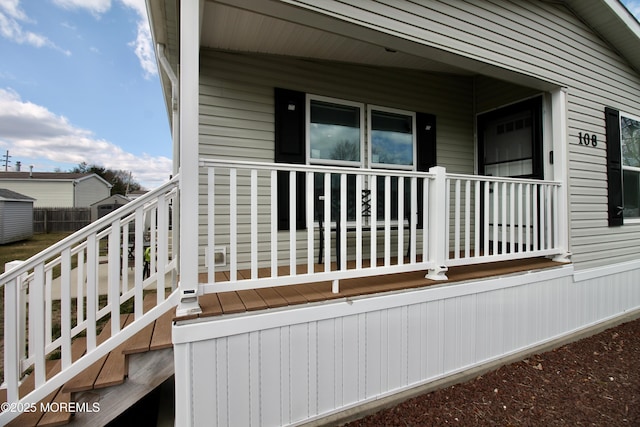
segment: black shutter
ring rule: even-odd
[[[417,112],[416,117],[417,160],[417,170],[425,172],[437,164],[436,151],[436,116],[431,114],[421,113]],[[423,191],[424,180],[419,180],[417,191],[418,210],[417,227],[422,229],[423,225],[423,212],[424,208]]]
[[[623,224],[623,192],[621,148],[620,131],[620,119],[618,111],[607,107],[605,110],[607,158],[608,203],[608,222],[609,226],[619,226]]]
[[[280,163],[302,164],[306,163],[305,138],[305,93],[279,88],[274,88],[275,120],[275,162]],[[278,230],[289,230],[289,174],[285,172],[278,172]],[[297,203],[296,212],[296,229],[305,229],[305,173],[298,173],[296,183],[296,199]]]
[[[430,167],[436,166],[436,116],[431,114],[421,113],[416,113],[416,127],[417,149],[417,171],[428,171]]]

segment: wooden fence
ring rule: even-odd
[[[91,223],[91,213],[90,208],[33,208],[33,229],[34,233],[69,232],[74,232]]]

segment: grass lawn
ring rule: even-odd
[[[5,263],[16,260],[26,260],[36,254],[71,234],[69,233],[50,233],[48,234],[34,234],[31,239],[2,245],[0,245],[0,271],[4,273]]]
[[[34,234],[32,239],[0,245],[0,272],[4,272],[5,264],[11,261],[18,260],[25,260],[45,249],[69,235],[71,233],[52,233],[48,234]],[[0,329],[4,330],[4,286],[0,290]],[[3,377],[3,371],[2,367],[4,362],[3,357],[0,361],[0,377]],[[2,350],[2,356],[4,353],[3,344],[4,336],[0,336],[0,347]]]

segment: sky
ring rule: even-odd
[[[144,0],[0,0],[0,170],[5,170],[5,153],[9,152],[8,170],[14,170],[18,161],[25,172],[32,165],[34,171],[67,171],[84,162],[114,169],[131,171],[134,179],[149,190],[168,180],[171,173],[171,137],[166,109],[161,90]],[[624,0],[623,4],[636,16],[640,18],[640,0]]]

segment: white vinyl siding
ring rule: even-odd
[[[257,55],[240,55],[205,49],[201,54],[200,99],[200,157],[269,162],[274,162],[274,87],[280,87],[317,95],[404,110],[435,114],[437,123],[437,162],[453,173],[474,173],[473,103],[472,78],[466,77],[423,73],[415,71],[369,67]],[[206,172],[201,170],[200,183],[200,244],[206,243]],[[220,236],[229,236],[228,206],[224,195],[217,199],[220,222]],[[269,215],[262,215],[258,233],[265,233],[264,244],[260,246],[259,253],[269,254]],[[259,200],[260,213],[269,213],[269,200]],[[250,224],[240,223],[237,228],[238,234],[249,234]],[[280,250],[288,249],[288,234],[281,233]],[[248,247],[240,247],[240,261],[248,261]],[[299,254],[306,248],[304,238],[300,235]],[[215,245],[229,245],[228,241],[220,240]],[[225,185],[229,182],[226,176],[219,184]],[[240,189],[240,194],[247,194],[249,189]],[[205,266],[202,259],[199,266]]]
[[[393,47],[399,50],[410,42],[440,50],[443,62],[461,66],[469,59],[490,65],[480,68],[483,74],[522,84],[529,79],[531,87],[553,84],[567,88],[570,198],[570,249],[577,268],[588,268],[636,258],[640,255],[640,225],[626,224],[622,227],[607,227],[606,168],[604,110],[605,106],[640,115],[640,75],[630,65],[568,8],[559,3],[535,1],[444,1],[423,3],[364,0],[354,6],[335,0],[309,1],[295,1],[298,6],[325,12],[350,23],[356,19],[364,26],[398,38]],[[577,144],[578,132],[596,135],[599,143],[597,147],[586,148]],[[484,107],[484,101],[480,100],[477,107]],[[438,139],[438,147],[442,147],[442,139]]]

